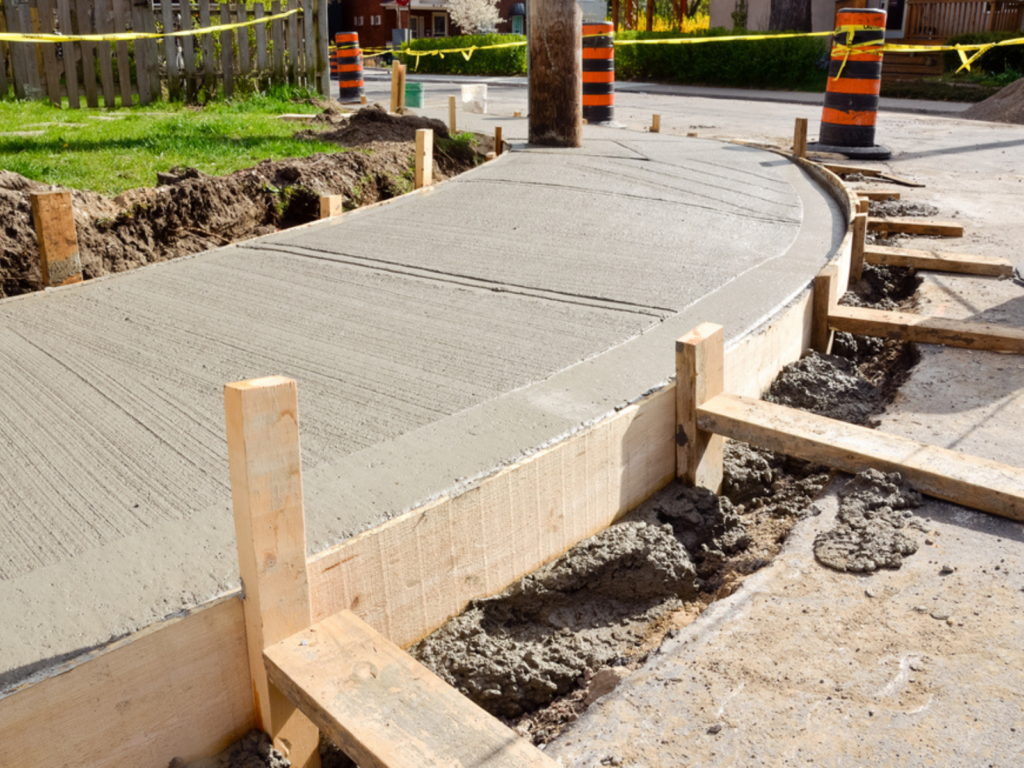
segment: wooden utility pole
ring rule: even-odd
[[[571,147],[582,147],[582,13],[575,0],[534,0],[528,4],[529,24],[528,50],[529,66],[529,143],[537,145]]]

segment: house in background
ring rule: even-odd
[[[393,30],[408,29],[413,39],[451,36],[463,34],[459,27],[453,23],[448,12],[446,0],[411,0],[404,6],[393,0],[342,0],[340,18],[341,29],[331,29],[332,35],[336,32],[357,32],[362,48],[383,48],[392,44]],[[522,34],[525,27],[525,4],[520,0],[499,0],[498,7],[500,20],[495,31],[499,33],[511,33]]]
[[[811,32],[834,30],[837,11],[843,8],[887,8],[886,37],[888,41],[911,45],[941,44],[954,35],[992,31],[1021,31],[1024,23],[1024,0],[837,0],[811,0]],[[885,55],[883,63],[883,79],[929,76],[941,74],[943,70],[942,53],[890,53]],[[751,30],[768,30],[773,0],[746,0],[747,28]],[[742,0],[710,0],[710,25],[732,28],[733,14]]]

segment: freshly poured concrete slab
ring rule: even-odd
[[[724,323],[732,341],[762,324],[803,290],[840,241],[844,229],[834,202],[779,156],[739,148],[654,136],[634,142],[650,159],[637,162],[622,132],[589,131],[585,152],[520,151],[421,195],[276,236],[60,290],[0,303],[0,610],[0,687],[99,643],[238,587],[223,430],[222,384],[272,373],[293,376],[299,384],[309,550],[319,551],[601,417],[668,379],[673,371],[672,340],[705,318]],[[761,179],[766,197],[750,216],[708,209],[709,196],[723,194],[693,180],[707,173],[709,157],[721,168],[715,185],[745,193],[744,178]]]

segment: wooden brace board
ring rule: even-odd
[[[557,763],[453,688],[352,613],[345,610],[265,650],[264,658],[269,679],[340,748],[363,768],[438,768],[487,766],[495,768],[557,767]]]
[[[829,312],[829,325],[834,330],[869,336],[974,349],[1024,354],[1024,330],[989,324],[971,322],[899,312],[857,307],[837,306]]]
[[[1011,277],[1015,268],[1007,259],[947,252],[870,245],[865,247],[864,258],[867,263],[918,269],[985,276],[1000,277]]]
[[[964,232],[964,226],[956,222],[935,221],[911,217],[904,218],[868,218],[868,230],[875,232],[909,234],[952,237],[962,237]]]
[[[698,425],[705,430],[792,456],[825,464],[852,473],[872,468],[887,472],[898,471],[919,491],[941,499],[1024,522],[1024,469],[965,454],[767,402],[723,393],[698,408]]]

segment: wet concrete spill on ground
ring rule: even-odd
[[[493,147],[493,138],[479,137],[470,142],[453,141],[444,123],[420,117],[389,115],[374,105],[349,116],[330,108],[320,118],[331,128],[299,132],[299,137],[331,142],[355,151],[265,162],[224,176],[209,176],[191,168],[175,168],[157,175],[157,187],[130,190],[112,199],[87,190],[71,190],[83,272],[86,279],[196,253],[316,220],[319,215],[319,196],[343,194],[345,208],[350,210],[412,191],[415,131],[421,127],[435,130],[434,179],[439,182],[477,165]],[[37,243],[30,207],[30,194],[52,190],[50,186],[7,171],[0,172],[0,298],[43,289]]]

